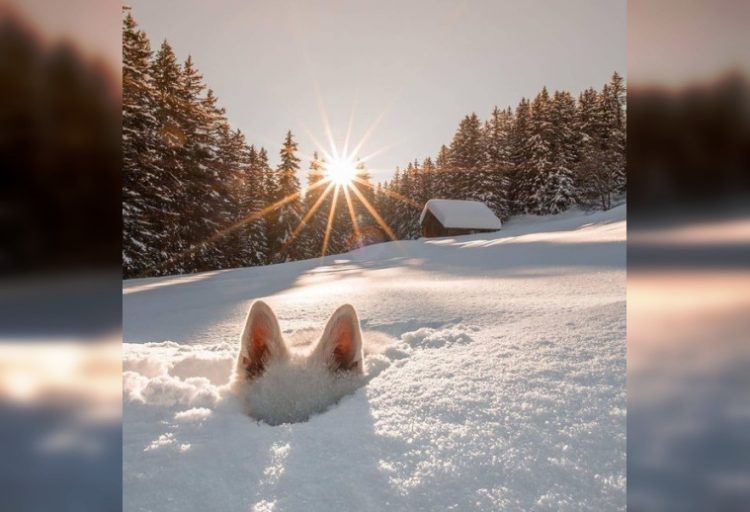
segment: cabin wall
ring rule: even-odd
[[[432,237],[447,236],[442,233],[443,227],[433,214],[429,210],[426,214],[422,224],[422,230],[423,236],[428,237]]]
[[[422,223],[422,233],[425,238],[438,237],[457,236],[485,232],[492,232],[496,230],[456,228],[445,228],[429,210],[428,210]]]

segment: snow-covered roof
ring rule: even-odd
[[[419,220],[422,224],[428,209],[444,227],[449,228],[500,230],[503,224],[484,203],[476,201],[461,200],[431,199],[426,203]]]

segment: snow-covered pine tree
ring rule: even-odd
[[[523,97],[515,109],[514,121],[510,136],[511,181],[509,191],[510,215],[514,215],[525,212],[525,207],[530,191],[530,183],[534,176],[534,170],[530,168],[530,147],[529,143],[531,136],[531,109],[529,100]]]
[[[485,166],[485,153],[481,122],[475,113],[471,113],[462,120],[450,146],[451,183],[449,192],[454,199],[478,199],[477,179],[481,182]]]
[[[442,145],[436,158],[435,165],[435,176],[433,182],[433,186],[432,195],[429,199],[436,198],[449,198],[450,178],[451,174],[450,169],[450,158],[449,149],[446,145]]]
[[[525,207],[527,212],[537,214],[559,213],[569,207],[573,199],[573,188],[572,177],[567,169],[555,167],[555,148],[559,147],[558,134],[555,129],[553,118],[553,112],[554,106],[545,87],[537,96],[532,103],[532,116],[531,121],[532,135],[529,141],[530,158],[528,168],[533,169],[534,175],[529,181],[529,193]]]
[[[372,205],[375,210],[380,216],[380,220],[384,223],[391,229],[389,221],[390,216],[387,210],[388,208],[384,188],[387,184],[387,182],[379,182],[374,185]],[[376,219],[372,219],[372,223],[368,232],[368,240],[372,243],[380,241],[385,241],[389,240],[389,236],[387,232]]]
[[[292,235],[302,219],[302,202],[300,198],[300,185],[297,177],[300,161],[296,154],[297,150],[297,144],[294,140],[292,133],[288,131],[285,137],[280,153],[280,162],[276,171],[278,185],[275,196],[277,201],[283,201],[283,203],[271,213],[273,220],[273,228],[272,237],[269,241],[272,261],[277,262],[291,261],[297,258],[297,247]]]
[[[207,162],[212,168],[208,175],[213,178],[212,189],[208,192],[206,200],[215,210],[206,215],[206,224],[209,232],[204,252],[204,259],[201,263],[202,269],[232,268],[246,265],[247,255],[246,224],[238,224],[249,200],[248,196],[246,174],[245,152],[247,147],[244,136],[239,130],[231,130],[226,123],[217,142],[215,160]]]
[[[624,114],[618,119],[615,96],[607,83],[599,94],[591,87],[580,94],[577,121],[577,131],[580,137],[580,154],[575,171],[579,202],[583,207],[607,209],[611,207],[612,196],[624,188],[624,147],[625,141],[624,124],[621,131],[617,128],[624,120]]]
[[[481,188],[478,192],[478,199],[484,202],[500,218],[504,220],[508,218],[509,212],[508,198],[510,159],[510,134],[512,126],[512,113],[508,110],[502,110],[495,106],[490,118],[485,124],[483,132],[486,155]]]
[[[148,275],[163,264],[165,247],[161,225],[162,211],[171,201],[164,173],[160,173],[157,166],[156,153],[158,145],[157,121],[154,116],[155,94],[152,83],[150,64],[152,54],[148,38],[138,27],[129,11],[123,22],[122,117],[122,146],[123,164],[122,168],[123,270],[125,278]]]
[[[364,162],[359,161],[355,164],[356,170],[356,179],[351,183],[351,187],[355,188],[364,199],[368,202],[370,206],[374,206],[375,196],[374,188],[371,181],[371,176]],[[360,232],[360,236],[365,236],[367,231],[377,223],[369,211],[369,210],[362,202],[357,194],[350,192],[352,202]],[[358,240],[356,244],[361,245],[368,242],[365,240]]]
[[[262,147],[257,151],[257,162],[258,170],[262,178],[261,194],[264,204],[264,209],[268,209],[264,216],[266,231],[265,237],[267,248],[265,264],[269,264],[274,262],[274,244],[273,242],[276,230],[276,212],[272,209],[280,197],[278,180],[276,174],[270,165],[268,155],[266,149]]]
[[[244,228],[244,239],[246,244],[244,260],[244,265],[251,266],[261,265],[266,262],[268,255],[268,247],[266,217],[261,213],[266,206],[265,189],[265,173],[260,161],[259,155],[254,146],[249,146],[243,152],[243,167],[245,171],[245,183],[244,188],[245,198],[239,219],[245,219]]]
[[[394,208],[394,217],[395,223],[391,226],[398,239],[408,239],[410,230],[408,219],[410,211],[404,200],[397,197],[400,196],[407,198],[412,188],[411,181],[413,174],[413,164],[410,162],[401,174],[398,183],[398,188],[393,191],[399,196],[394,196],[395,201]]]
[[[418,238],[420,234],[419,219],[420,212],[411,201],[418,195],[417,189],[419,185],[419,170],[414,163],[410,163],[404,171],[401,177],[400,183],[400,187],[398,191],[401,197],[397,201],[396,209],[397,215],[397,222],[395,231],[400,239],[413,239]]]
[[[325,199],[320,199],[326,191],[327,185],[318,185],[325,178],[324,169],[325,162],[319,157],[318,153],[314,151],[307,176],[307,187],[304,198],[304,211],[306,216],[317,204],[317,208],[307,222],[303,230],[299,235],[300,257],[308,259],[320,256],[325,232],[328,210],[324,204],[326,200],[330,206],[330,192]]]
[[[393,192],[398,193],[401,186],[401,171],[399,167],[396,167],[393,178],[383,186],[382,209],[380,210],[385,222],[392,230],[396,237],[400,239],[398,231],[398,225],[400,221],[399,217],[398,204],[401,202],[393,196]]]
[[[345,190],[345,186],[336,186],[338,193],[332,194],[332,203],[335,196],[334,213],[328,243],[327,250],[327,254],[343,253],[351,249],[353,242],[353,226],[346,199]],[[350,197],[353,195],[349,192]]]
[[[626,144],[626,119],[625,98],[626,92],[623,79],[618,73],[614,72],[606,90],[607,94],[602,94],[602,105],[605,129],[605,160],[615,183],[615,193],[624,193],[626,185],[625,152]]]
[[[436,168],[430,156],[428,156],[423,160],[421,168],[421,194],[419,200],[420,204],[424,205],[429,200],[436,196],[435,186],[436,176]]]
[[[557,183],[553,190],[548,211],[555,213],[567,210],[575,201],[577,194],[574,181],[574,167],[578,158],[578,139],[575,133],[576,103],[572,95],[565,91],[555,91],[552,98],[550,116],[553,128],[553,140],[551,179]]]
[[[550,199],[551,189],[550,175],[552,170],[553,146],[554,130],[551,118],[551,108],[549,94],[545,86],[531,103],[531,136],[528,141],[529,147],[529,157],[527,161],[527,167],[530,175],[526,177],[528,192],[525,203],[524,208],[527,213],[542,214],[548,213],[548,207]]]
[[[180,107],[181,151],[185,181],[185,192],[180,211],[180,222],[184,240],[192,247],[182,262],[186,271],[194,272],[238,265],[238,258],[228,254],[231,250],[227,245],[227,240],[218,234],[225,228],[230,225],[235,216],[236,208],[232,195],[232,186],[236,181],[244,141],[244,137],[232,131],[227,121],[224,109],[218,106],[218,100],[211,90],[206,88],[202,77],[194,65],[192,58],[188,57],[182,67],[177,95]]]
[[[181,214],[188,202],[187,192],[186,159],[183,147],[185,136],[180,122],[183,118],[179,96],[181,70],[171,46],[164,40],[151,63],[151,73],[156,102],[154,111],[156,120],[159,143],[155,152],[155,163],[159,177],[159,185],[155,192],[162,203],[158,222],[159,236],[162,240],[161,251],[166,261],[163,266],[154,271],[158,274],[182,273],[190,271],[190,266],[182,264],[191,249],[191,238],[189,234],[189,227],[184,225]]]

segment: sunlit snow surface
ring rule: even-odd
[[[625,206],[593,214],[570,212],[557,217],[512,219],[501,232],[461,237],[380,244],[325,259],[177,277],[125,281],[124,290],[124,506],[128,511],[249,510],[261,511],[396,510],[619,510],[625,508]],[[366,357],[367,383],[310,421],[271,427],[248,418],[223,390],[236,352],[241,324],[253,300],[263,298],[275,311],[286,337],[298,339],[319,330],[337,306],[348,301],[357,308],[365,334],[375,346]]]

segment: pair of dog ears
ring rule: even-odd
[[[270,307],[264,301],[255,301],[249,311],[241,337],[240,352],[237,365],[243,368],[248,378],[260,375],[270,361],[287,359],[290,353],[283,339],[277,318]],[[311,355],[327,364],[331,371],[362,371],[363,350],[361,332],[357,313],[353,306],[346,304],[339,307],[330,318],[317,345]]]

